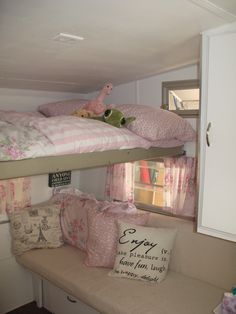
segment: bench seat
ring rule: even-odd
[[[106,314],[194,314],[212,314],[213,310],[222,300],[223,290],[200,280],[192,278],[170,270],[169,271],[165,280],[159,284],[144,282],[121,278],[116,278],[108,276],[109,269],[101,268],[88,267],[83,264],[85,253],[68,245],[54,249],[44,249],[32,250],[23,254],[22,256],[17,257],[17,261],[23,266],[69,294],[100,312]]]

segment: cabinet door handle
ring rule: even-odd
[[[207,146],[210,147],[210,143],[209,136],[211,126],[211,122],[209,122],[207,127],[206,134],[206,138]]]
[[[77,303],[77,301],[73,299],[68,296],[67,295],[67,300],[72,303]]]

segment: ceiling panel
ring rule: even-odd
[[[161,73],[165,71],[198,62],[200,54],[200,34],[204,30],[231,22],[235,19],[236,0],[221,0],[208,1],[202,0],[123,0],[115,1],[101,0],[97,1],[91,0],[0,0],[0,87],[26,88],[76,92],[85,93],[99,89],[105,82],[110,81],[115,85]],[[83,36],[85,40],[72,43],[66,43],[52,40],[60,32]]]

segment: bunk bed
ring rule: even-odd
[[[103,166],[111,164],[133,161],[144,159],[154,159],[160,157],[181,155],[184,153],[183,146],[185,142],[194,140],[195,132],[187,122],[176,115],[174,124],[171,119],[171,125],[172,133],[180,133],[181,136],[172,137],[164,136],[151,138],[141,135],[135,130],[124,128],[116,128],[103,122],[94,120],[65,115],[48,118],[38,113],[26,113],[10,111],[0,111],[0,180],[21,177],[45,174],[52,172],[83,169]],[[137,119],[136,126],[143,122]],[[171,128],[167,124],[166,129]],[[183,125],[180,129],[181,122]],[[164,124],[169,120],[165,120]]]
[[[99,121],[92,121],[81,118],[61,116],[54,118],[47,118],[34,114],[25,115],[14,112],[0,112],[0,180],[67,170],[83,169],[130,161],[145,159],[155,159],[159,157],[182,155],[184,151],[184,143],[194,140],[196,134],[188,123],[183,119],[174,115],[169,121],[169,113],[167,120],[155,121],[161,130],[161,138],[152,138],[143,134],[143,124],[139,135],[138,129],[118,129]],[[219,303],[223,290],[212,285],[205,283],[194,274],[177,272],[176,265],[187,261],[178,260],[179,254],[175,256],[168,276],[163,284],[159,285],[145,283],[134,280],[121,280],[108,276],[109,269],[103,268],[89,268],[84,265],[84,252],[68,245],[52,249],[31,250],[17,257],[17,262],[31,272],[33,277],[34,299],[39,307],[44,306],[53,312],[58,313],[66,312],[71,313],[79,312],[96,314],[101,313],[137,313],[137,308],[142,312],[163,313],[164,308],[167,314],[175,312],[188,313],[190,308],[199,313],[208,313]],[[57,146],[52,145],[53,139],[50,135],[56,134],[57,128],[65,130],[66,121],[71,125],[82,122],[81,136],[84,135],[84,139],[74,138],[74,142],[79,144],[73,152],[71,149],[59,151]],[[110,138],[103,146],[85,150],[81,150],[82,143],[90,144],[91,138],[85,136],[99,127],[106,129],[105,134],[98,137],[103,139],[108,135],[115,133],[135,140],[122,145],[118,142],[116,147]],[[151,227],[162,227],[161,217],[154,213],[147,225]],[[182,251],[188,251],[189,242],[182,241],[182,237],[178,237],[179,242],[177,247]],[[169,302],[169,289],[176,292],[173,301]],[[20,154],[20,144],[26,145],[27,149],[24,154]],[[147,123],[148,131],[153,130],[155,125]],[[44,138],[43,145],[38,141],[34,142],[34,138]],[[10,139],[21,138],[19,145]],[[12,130],[13,138],[7,135],[8,130]],[[30,145],[25,142],[28,136],[31,140]],[[164,136],[171,127],[171,135]],[[67,269],[66,280],[62,269]],[[37,133],[40,125],[43,133]],[[55,259],[55,268],[50,266]],[[52,121],[55,133],[50,126]],[[204,298],[206,292],[210,298]],[[120,302],[120,298],[125,300],[128,302]],[[91,127],[88,132],[86,125]],[[169,220],[164,226],[169,226]],[[184,290],[177,288],[184,286]],[[193,236],[190,230],[189,237]],[[118,295],[113,291],[119,291]],[[183,229],[181,225],[179,232]],[[104,286],[109,288],[104,290]],[[134,304],[131,300],[136,300]]]

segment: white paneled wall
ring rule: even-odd
[[[0,314],[2,314],[33,300],[31,277],[27,271],[17,264],[14,257],[11,252],[11,239],[10,235],[9,224],[0,224]],[[70,93],[50,92],[26,90],[0,89],[0,110],[34,111],[37,110],[38,105],[60,100],[82,98],[82,99],[86,98],[86,95],[74,94]],[[40,203],[49,199],[52,193],[52,189],[48,187],[48,175],[41,175],[39,176],[32,177],[32,191],[31,196],[32,204]],[[72,174],[72,184],[78,188],[79,183],[79,172],[75,170]]]
[[[132,82],[114,87],[110,95],[106,99],[106,104],[120,104],[124,103],[129,104],[143,104],[160,108],[162,97],[162,81],[169,81],[193,79],[198,79],[198,65],[192,65],[194,66],[185,67],[181,69],[165,73],[141,80]],[[106,175],[106,167],[94,169],[80,171],[80,188],[81,190],[93,193],[97,198],[102,199],[104,196],[104,187]],[[196,143],[190,143],[185,144],[185,149],[189,156],[195,156],[196,152]],[[188,119],[194,129],[197,129],[197,123],[196,119]],[[94,97],[94,93],[88,96]]]
[[[185,67],[179,70],[171,71],[158,75],[141,80],[132,82],[114,87],[114,88],[110,95],[106,99],[106,103],[123,104],[121,103],[132,104],[144,104],[155,107],[160,107],[161,103],[162,95],[162,82],[165,81],[183,80],[194,79],[198,78],[198,65],[192,65],[194,66]]]
[[[86,95],[71,93],[52,92],[44,91],[36,91],[32,90],[14,89],[0,88],[0,110],[6,110],[29,111],[36,111],[39,105],[56,101],[61,100],[73,99],[82,98],[82,99],[86,98]]]
[[[10,236],[9,223],[0,225],[0,314],[2,314],[33,300],[32,283],[30,274],[17,263],[14,257],[11,252],[11,238]]]

